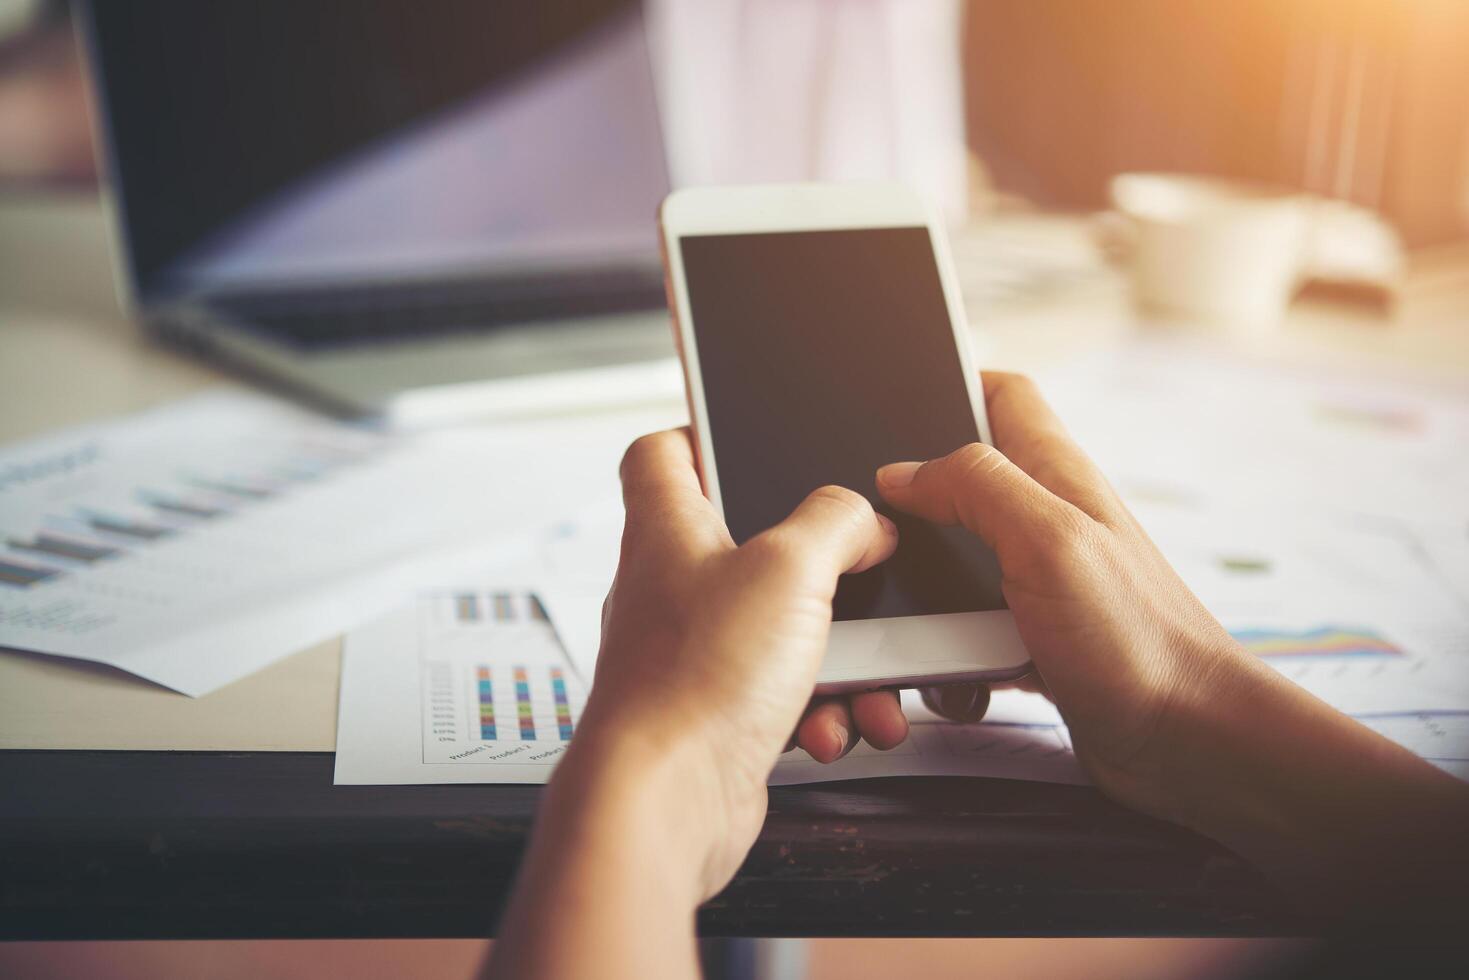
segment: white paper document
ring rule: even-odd
[[[348,634],[344,646],[335,776],[337,784],[544,783],[568,745],[580,716],[589,681],[569,657],[537,597],[523,590],[489,587],[427,592],[412,604]],[[1015,692],[998,693],[991,721],[965,726],[937,722],[914,698],[908,707],[916,722],[909,740],[887,753],[863,744],[838,763],[823,767],[797,748],[783,756],[770,781],[785,784],[895,775],[977,775],[1085,782],[1059,718],[1048,702]]]
[[[422,595],[414,603],[346,636],[336,750],[336,782],[346,785],[391,785],[395,783],[544,783],[571,741],[590,682],[572,660],[541,602],[530,593],[511,588],[468,588]],[[952,725],[928,712],[914,691],[902,697],[912,728],[903,744],[884,753],[862,742],[838,763],[821,765],[798,748],[783,755],[770,777],[771,786],[888,776],[984,776],[1058,783],[1087,783],[1057,709],[1039,694],[996,690],[984,722]],[[1461,779],[1469,779],[1469,710],[1349,711],[1362,722]],[[1341,654],[1341,663],[1353,663],[1354,651]]]
[[[345,641],[335,781],[342,784],[540,783],[548,779],[577,723],[591,679],[577,665],[541,603],[526,592],[492,586],[424,594],[413,604],[349,634]],[[1075,756],[1068,729],[1053,705],[1038,694],[1000,689],[982,723],[961,725],[940,720],[925,708],[914,691],[903,692],[903,706],[911,721],[910,737],[894,750],[880,751],[862,743],[839,762],[823,766],[797,748],[782,755],[769,779],[775,785],[893,776],[979,776],[1080,784],[1088,781]],[[1307,685],[1371,727],[1460,778],[1469,779],[1469,712],[1459,694],[1437,699],[1415,682],[1386,683],[1358,664],[1375,658],[1349,647],[1300,654],[1329,678],[1346,666],[1346,679]],[[1415,694],[1446,707],[1395,710],[1374,707],[1373,689],[1382,691],[1376,705],[1406,704]]]
[[[564,652],[537,598],[522,591],[463,590],[425,593],[413,603],[347,636],[343,666],[336,760],[336,782],[376,784],[456,782],[544,783],[572,737],[585,699],[586,683]]]
[[[1325,513],[1437,522],[1456,528],[1463,543],[1469,519],[1469,389],[1386,382],[1324,369],[1308,370],[1258,363],[1202,346],[1161,342],[1138,344],[1082,358],[1046,372],[1036,380],[1077,441],[1104,470],[1129,503],[1150,501],[1197,508],[1255,509],[1266,514]]]
[[[630,437],[678,421],[666,412],[456,430],[397,438],[338,423],[261,394],[231,392],[200,396],[113,422],[81,428],[0,450],[0,646],[107,663],[189,695],[200,695],[392,608],[417,589],[507,561],[533,540],[535,532],[609,493],[616,485],[616,464]]]
[[[1205,511],[1138,503],[1133,511],[1186,583],[1243,646],[1300,685],[1347,714],[1469,709],[1469,612],[1408,527],[1386,523],[1297,515],[1291,521],[1257,512]]]

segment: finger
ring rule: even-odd
[[[956,722],[967,723],[977,722],[984,716],[990,701],[990,688],[986,684],[960,683],[926,688],[921,691],[923,702],[935,713]]]
[[[875,691],[852,695],[850,703],[851,715],[858,733],[872,746],[881,750],[894,748],[905,740],[909,732],[909,722],[902,710],[899,695],[894,691]]]
[[[822,763],[831,763],[842,757],[857,742],[853,734],[853,723],[846,697],[820,697],[815,699],[797,728],[796,742],[813,758]]]
[[[786,520],[752,539],[745,546],[751,553],[788,561],[803,570],[829,579],[833,591],[839,574],[867,570],[890,557],[897,547],[897,529],[891,520],[875,512],[870,502],[860,494],[842,487],[827,486],[813,491]]]
[[[685,427],[646,435],[633,442],[623,457],[620,472],[626,516],[625,535],[638,535],[646,530],[654,541],[704,548],[728,547],[732,545],[726,528],[703,491],[699,479],[689,430]]]
[[[1043,487],[1075,505],[1097,520],[1108,520],[1120,506],[1114,491],[1094,463],[1075,442],[1032,380],[1027,376],[1003,372],[982,372],[982,382],[994,444],[1012,462]]]
[[[1001,553],[1006,550],[1006,541],[1035,542],[1040,532],[1051,531],[1084,515],[1033,480],[996,448],[982,443],[972,443],[938,459],[925,462],[899,462],[882,467],[877,473],[877,490],[893,506],[939,524],[961,524]]]
[[[1054,700],[1049,688],[1038,671],[1032,670],[1031,672],[1005,685],[1020,690],[1041,695],[1049,699]]]

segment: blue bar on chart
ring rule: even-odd
[[[143,491],[138,494],[140,499],[154,508],[167,514],[208,520],[229,512],[223,508],[207,505],[197,501],[168,496],[147,491]]]
[[[536,729],[532,709],[527,672],[524,667],[518,666],[514,668],[514,674],[519,732],[522,741],[536,741]]]
[[[256,483],[239,480],[196,479],[191,482],[199,487],[247,500],[262,500],[275,496],[276,490]]]
[[[61,574],[60,570],[38,566],[30,566],[7,560],[0,559],[0,584],[15,586],[24,588],[47,580]]]
[[[99,543],[74,540],[42,531],[28,541],[20,539],[9,539],[8,544],[15,549],[43,554],[70,560],[90,563],[121,554],[121,549]]]
[[[497,732],[493,700],[493,690],[490,669],[484,665],[477,668],[477,690],[479,714],[480,738],[485,741],[496,741]]]
[[[328,467],[318,460],[300,458],[287,461],[274,467],[273,472],[282,478],[294,482],[308,482],[316,480],[324,475]]]
[[[562,672],[559,668],[551,667],[550,672],[554,698],[557,723],[561,740],[569,742],[573,733],[573,726],[565,679]]]
[[[148,541],[154,541],[174,533],[174,529],[166,527],[95,512],[85,512],[83,516],[87,523],[96,530],[106,533]]]

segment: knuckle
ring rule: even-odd
[[[752,538],[739,549],[746,556],[747,560],[762,568],[778,570],[789,569],[799,565],[804,560],[801,551],[793,541],[777,528],[760,533]]]
[[[1042,552],[1057,566],[1074,568],[1089,562],[1097,550],[1097,528],[1095,522],[1083,512],[1072,506],[1053,508],[1042,523]]]
[[[1058,465],[1064,462],[1075,464],[1078,451],[1074,442],[1066,434],[1052,430],[1042,430],[1029,436],[1025,443],[1027,448],[1036,458],[1048,461],[1053,465]]]
[[[808,501],[826,505],[842,513],[854,523],[871,521],[874,513],[871,503],[865,496],[850,489],[834,485],[827,485],[814,490],[807,497]]]
[[[946,462],[955,472],[958,477],[965,478],[986,475],[1005,462],[1005,457],[994,447],[984,443],[974,442],[957,449],[946,458]]]
[[[1022,390],[1027,394],[1040,395],[1039,387],[1030,375],[1022,372],[1010,372],[1005,375],[1006,383]]]

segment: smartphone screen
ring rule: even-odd
[[[683,236],[680,245],[722,502],[730,531],[738,544],[782,521],[812,489],[834,483],[864,494],[900,528],[897,554],[882,566],[842,578],[834,602],[835,619],[849,620],[1004,609],[996,556],[976,538],[960,528],[942,528],[892,511],[876,493],[874,471],[888,462],[937,458],[979,438],[927,228],[890,228]]]

